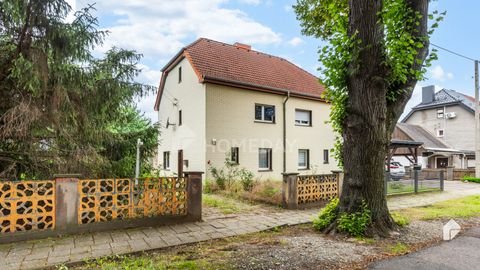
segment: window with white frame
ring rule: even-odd
[[[307,149],[299,149],[298,152],[298,168],[301,169],[308,169],[309,167],[309,150]]]
[[[272,149],[270,148],[259,148],[259,170],[271,170],[272,168]]]
[[[439,119],[443,119],[444,117],[444,109],[442,108],[443,109],[438,109],[437,112],[437,118]]]
[[[164,152],[163,153],[163,169],[167,170],[170,169],[170,152],[166,151]]]
[[[312,126],[312,112],[307,110],[303,110],[297,109],[295,111],[295,123],[296,125],[307,126]]]
[[[271,105],[269,105],[255,104],[255,121],[274,123],[275,121],[275,106]]]
[[[444,129],[437,129],[437,137],[444,137]]]

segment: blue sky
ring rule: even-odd
[[[95,15],[99,18],[101,29],[108,29],[111,33],[102,48],[95,49],[100,53],[113,46],[137,50],[145,56],[140,65],[143,71],[138,80],[153,85],[158,85],[160,78],[160,68],[184,46],[189,44],[199,37],[206,37],[228,43],[240,42],[250,44],[256,50],[283,57],[318,76],[318,48],[324,44],[320,40],[303,36],[299,24],[291,7],[296,1],[283,0],[127,0],[97,0]],[[451,0],[443,0],[431,2],[431,10],[447,11],[447,15],[432,38],[431,42],[476,59],[480,59],[480,29],[475,21],[480,9],[480,1],[470,0],[455,1]],[[406,110],[420,101],[420,86],[435,84],[437,89],[448,88],[473,96],[474,86],[473,75],[475,69],[472,62],[439,50],[439,60],[433,63],[427,74],[428,79],[418,84],[413,97]],[[153,110],[154,96],[139,100],[138,106],[151,120],[156,121],[156,114]],[[70,3],[78,9],[94,1],[82,0],[70,0]]]

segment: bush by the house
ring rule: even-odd
[[[337,212],[336,211],[339,201],[338,197],[330,201],[320,212],[318,218],[314,219],[313,221],[313,225],[315,229],[321,231],[323,230],[335,220],[337,216]]]
[[[471,176],[464,176],[463,180],[465,181],[477,183],[480,183],[480,178],[478,178]]]
[[[254,173],[245,168],[239,167],[238,165],[230,161],[230,156],[227,152],[223,167],[216,167],[212,164],[209,165],[209,170],[213,180],[206,180],[204,189],[205,193],[221,193],[228,196],[253,201],[262,202],[275,205],[280,205],[282,201],[282,182],[269,180],[261,181],[254,178]]]
[[[365,202],[363,202],[361,207],[361,211],[354,213],[349,214],[345,213],[341,214],[338,220],[338,228],[340,231],[356,237],[361,236],[365,234],[366,229],[371,222],[371,212]]]

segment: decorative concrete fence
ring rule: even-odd
[[[151,226],[201,220],[202,206],[202,172],[186,172],[183,177],[166,177],[143,179],[104,179],[81,180],[70,175],[59,176],[54,180],[38,181],[0,182],[0,243],[12,242],[68,234],[145,226]]]
[[[454,168],[453,171],[453,179],[449,179],[447,180],[452,180],[463,181],[464,177],[467,176],[474,177],[475,175],[475,169],[460,169]]]
[[[282,199],[284,208],[291,209],[301,209],[318,206],[321,206],[329,202],[331,199],[339,197],[343,180],[343,172],[336,171],[331,174],[317,175],[300,175],[297,173],[287,173],[283,174]]]

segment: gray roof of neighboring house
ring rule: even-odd
[[[424,110],[439,107],[455,105],[459,105],[463,107],[468,111],[474,114],[475,108],[475,100],[473,97],[457,92],[454,90],[447,89],[443,89],[437,92],[436,91],[433,102],[427,103],[421,103],[412,108],[408,115],[401,121],[404,122],[416,111]]]
[[[402,123],[397,123],[397,127],[407,135],[414,141],[421,142],[423,142],[423,147],[426,148],[442,148],[446,149],[450,147],[438,139],[433,135],[429,132],[421,127],[421,126]]]

